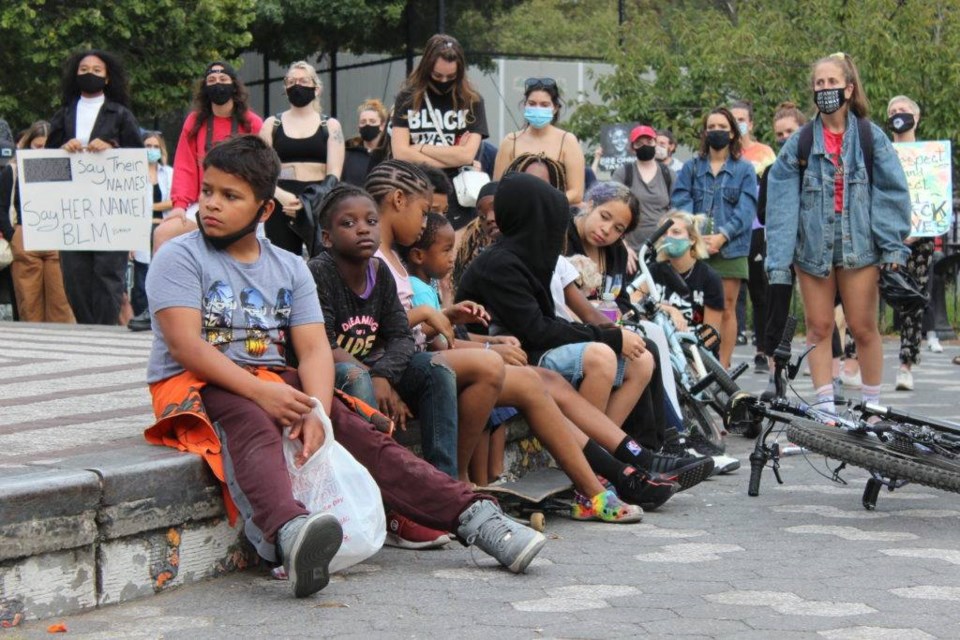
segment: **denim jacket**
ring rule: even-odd
[[[767,230],[767,252],[766,267],[770,284],[788,284],[792,281],[788,268],[792,265],[814,276],[827,277],[832,267],[835,235],[834,224],[841,224],[843,267],[855,269],[880,263],[905,264],[910,251],[904,242],[910,231],[911,205],[906,178],[896,153],[883,131],[871,123],[874,153],[872,186],[869,180],[861,149],[856,115],[849,113],[845,135],[842,163],[845,169],[842,216],[834,212],[834,190],[835,166],[825,155],[822,120],[818,117],[813,123],[813,140],[801,190],[797,151],[799,135],[794,135],[785,143],[768,177],[766,226]]]
[[[705,214],[712,223],[712,231],[705,229],[704,233],[721,233],[728,239],[719,252],[722,258],[735,258],[748,256],[751,236],[751,227],[756,215],[757,175],[751,163],[728,157],[717,176],[712,175],[709,160],[696,156],[685,163],[677,177],[671,197],[671,205],[676,209],[695,214]]]

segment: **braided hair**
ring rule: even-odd
[[[435,241],[438,233],[440,229],[446,226],[452,226],[446,216],[437,213],[429,212],[426,215],[426,223],[420,237],[414,244],[408,247],[400,246],[397,247],[398,253],[405,262],[409,262],[408,258],[411,250],[415,249],[419,249],[423,251],[428,251]]]
[[[567,188],[566,170],[561,163],[547,156],[542,152],[537,154],[529,153],[523,153],[518,156],[509,164],[504,173],[525,173],[528,168],[537,164],[543,164],[548,173],[550,185],[559,190],[565,192]]]
[[[370,194],[361,188],[346,182],[340,182],[329,190],[321,199],[318,208],[318,221],[320,228],[329,231],[332,225],[333,214],[336,210],[337,205],[342,201],[351,197],[363,197],[373,200]]]
[[[418,195],[423,194],[429,197],[432,193],[432,187],[430,181],[421,169],[412,163],[400,160],[392,159],[379,164],[371,170],[366,179],[364,186],[367,192],[379,206],[391,192],[399,190],[406,195]]]

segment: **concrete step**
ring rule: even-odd
[[[15,624],[22,620],[47,618],[145,597],[179,585],[221,575],[259,561],[241,534],[241,527],[228,526],[219,484],[200,457],[166,448],[125,440],[97,451],[18,463],[0,463],[0,623]],[[516,474],[550,464],[551,458],[533,438],[522,418],[509,420],[505,469]],[[398,441],[418,452],[420,431],[415,421],[397,435]]]

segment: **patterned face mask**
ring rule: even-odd
[[[840,109],[846,100],[844,92],[844,88],[833,88],[815,91],[814,96],[815,102],[820,112],[824,114],[830,114],[834,113]]]

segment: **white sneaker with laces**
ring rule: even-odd
[[[896,382],[896,390],[914,390],[914,385],[912,373],[910,370],[901,368],[897,373]]]
[[[936,353],[943,353],[944,349],[937,336],[932,336],[928,338],[928,348],[931,352]]]
[[[845,371],[841,369],[840,375],[840,379],[845,387],[854,389],[858,389],[862,387],[862,378],[859,370],[854,374],[849,374]]]

